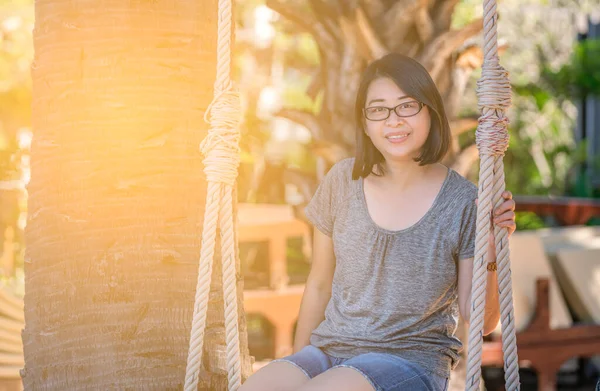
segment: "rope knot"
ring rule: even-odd
[[[479,124],[476,134],[476,143],[479,150],[480,154],[495,155],[503,156],[508,147],[509,139],[508,130],[508,118],[503,114],[511,106],[511,88],[508,73],[499,63],[496,56],[490,60],[485,62],[482,69],[482,77],[477,83],[478,107],[483,114],[479,119]]]
[[[219,182],[234,186],[237,177],[240,160],[240,149],[239,145],[240,135],[239,128],[241,120],[241,111],[240,94],[230,86],[216,95],[206,111],[204,120],[211,125],[207,135],[200,145],[200,149],[204,156],[204,171],[209,182]]]

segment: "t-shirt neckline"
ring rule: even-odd
[[[447,167],[447,174],[432,204],[423,216],[415,223],[405,228],[398,230],[389,230],[378,225],[372,218],[368,209],[364,188],[364,177],[360,177],[358,180],[358,196],[360,200],[361,207],[368,220],[370,225],[377,231],[385,233],[385,234],[394,235],[407,232],[419,226],[437,207],[440,198],[448,184],[453,170],[449,167]]]

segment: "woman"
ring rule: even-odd
[[[329,172],[306,209],[306,215],[316,228],[313,249],[313,261],[301,304],[293,355],[274,361],[249,378],[241,391],[343,390],[350,391],[446,390],[451,368],[456,365],[462,344],[454,335],[459,314],[469,321],[476,221],[476,186],[439,162],[447,152],[451,139],[448,121],[439,92],[427,71],[416,60],[397,54],[390,54],[370,64],[363,74],[356,98],[357,152],[355,157],[338,162]],[[489,252],[484,333],[489,334],[499,322],[499,309],[493,240]],[[493,223],[515,232],[514,205],[510,192],[504,192],[504,201],[494,212]]]

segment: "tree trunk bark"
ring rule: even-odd
[[[119,2],[104,0],[93,1],[37,0],[34,36],[35,56],[33,66],[33,135],[25,268],[26,278],[23,381],[26,390],[109,389],[179,390],[183,388],[199,258],[206,185],[198,146],[208,130],[202,116],[212,98],[216,64],[217,0],[175,2],[164,0]],[[204,365],[199,389],[222,390],[226,381],[221,283],[215,280],[211,294]],[[249,374],[250,362],[244,318],[240,310],[242,360],[245,377]]]

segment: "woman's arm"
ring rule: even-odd
[[[330,299],[331,295],[333,276],[335,268],[335,258],[333,248],[333,240],[315,228],[314,232],[313,255],[311,270],[307,280],[300,308],[299,315],[294,344],[294,353],[309,345],[312,331],[324,320],[325,309]]]
[[[496,327],[500,318],[500,311],[498,287],[497,273],[486,271],[487,275],[484,321],[483,331],[484,335],[490,334]],[[474,258],[459,260],[458,285],[458,292],[459,308],[461,315],[468,325],[470,318],[472,289],[473,259]],[[515,218],[515,204],[510,191],[505,191],[501,196],[506,200],[496,208],[492,217],[492,230],[495,225],[508,230],[509,238],[516,229]],[[496,257],[494,239],[493,233],[490,233],[488,244],[488,262],[496,262]]]
[[[497,273],[486,271],[487,275],[484,319],[483,334],[486,335],[490,334],[496,327],[500,318],[500,312],[498,288]],[[459,309],[462,317],[469,325],[471,308],[472,288],[473,262],[473,258],[459,260],[458,291]],[[495,248],[491,246],[488,250],[488,261],[495,261]]]

